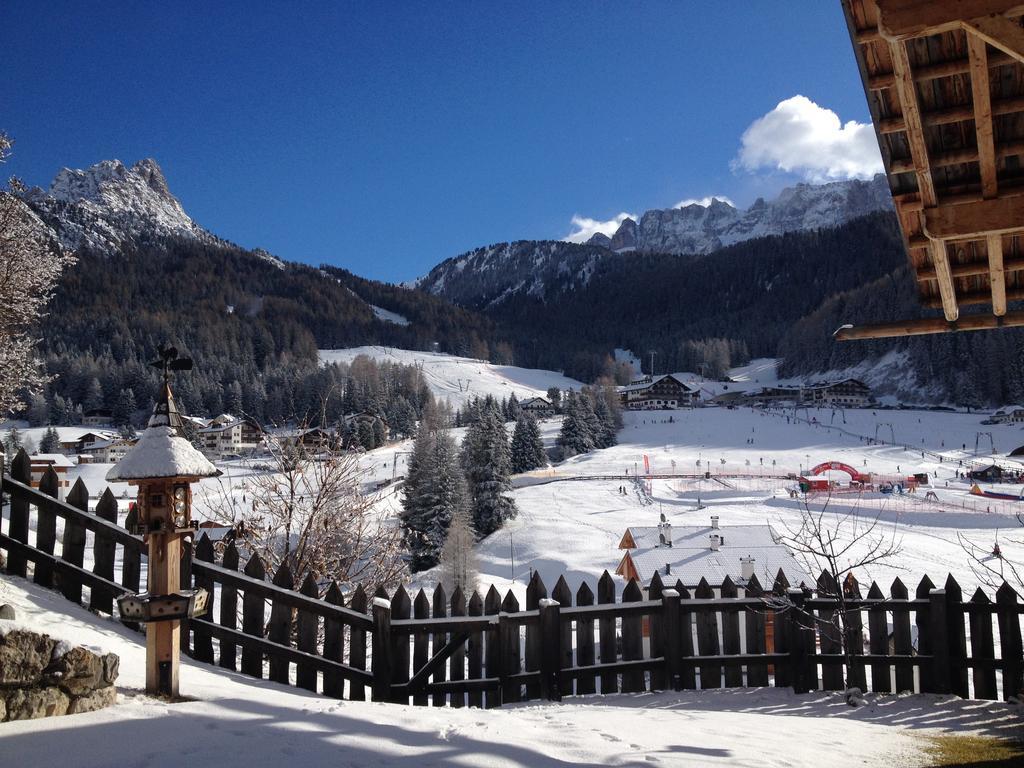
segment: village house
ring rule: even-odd
[[[336,438],[332,432],[318,427],[311,428],[281,428],[267,431],[268,436],[284,449],[299,446],[315,448],[334,444]]]
[[[519,407],[521,411],[529,413],[539,419],[554,416],[555,410],[551,402],[542,397],[533,397],[519,403]]]
[[[1024,422],[1024,406],[1018,405],[1008,405],[998,409],[988,418],[981,422],[984,424],[1007,424]]]
[[[31,484],[32,488],[38,488],[43,477],[49,468],[53,469],[58,478],[58,497],[63,498],[66,490],[70,485],[68,470],[75,465],[67,456],[59,453],[45,453],[30,456]]]
[[[718,516],[711,516],[710,526],[675,526],[664,520],[656,526],[630,526],[624,534],[618,547],[625,551],[614,573],[628,580],[635,579],[646,589],[655,573],[659,573],[663,581],[671,583],[681,580],[687,589],[694,589],[703,578],[714,588],[718,588],[727,576],[740,588],[756,575],[762,587],[770,587],[781,569],[791,585],[814,584],[813,580],[788,549],[775,541],[768,525],[748,525],[720,527]]]
[[[754,402],[801,405],[811,407],[824,407],[837,406],[847,408],[857,408],[866,407],[875,401],[869,386],[856,379],[849,378],[833,382],[824,381],[803,385],[782,385],[764,388],[756,393],[748,393],[743,399]]]
[[[236,456],[256,450],[263,441],[263,429],[251,419],[238,418],[225,414],[211,420],[208,425],[198,430],[201,451],[209,458],[221,459],[231,456]]]
[[[62,440],[60,444],[62,452],[69,455],[80,454],[84,453],[87,445],[97,442],[107,440],[112,440],[118,436],[117,432],[110,430],[97,430],[82,433],[71,439]]]
[[[125,456],[136,443],[138,439],[119,437],[108,439],[101,439],[85,445],[80,452],[81,457],[89,456],[89,460],[81,463],[115,463]]]
[[[112,411],[105,409],[93,409],[85,412],[82,419],[83,426],[105,426],[113,423],[113,415]]]
[[[623,407],[632,410],[656,410],[675,409],[694,406],[699,402],[700,390],[684,382],[671,374],[657,375],[639,379],[617,389]]]

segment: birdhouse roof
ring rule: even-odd
[[[183,477],[199,478],[220,476],[221,472],[172,427],[164,425],[147,427],[138,442],[122,459],[109,470],[106,476],[106,481],[117,482],[154,478]]]

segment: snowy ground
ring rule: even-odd
[[[854,710],[836,695],[816,694],[796,696],[787,690],[761,689],[592,697],[555,704],[514,705],[495,710],[432,708],[338,701],[183,660],[181,691],[193,700],[172,704],[144,696],[144,645],[141,637],[69,603],[59,595],[15,578],[0,577],[0,602],[14,603],[21,622],[78,644],[96,645],[121,657],[118,705],[88,714],[0,724],[0,752],[4,766],[42,766],[174,768],[185,764],[251,768],[258,765],[345,766],[584,766],[804,766],[818,768],[825,757],[833,768],[877,764],[906,766],[925,765],[926,736],[950,732],[1013,736],[1024,724],[1016,710],[993,702],[968,702],[935,696],[869,697],[869,705]]]
[[[453,407],[459,407],[473,397],[491,395],[500,400],[513,394],[520,400],[536,396],[545,396],[549,387],[557,387],[563,390],[580,388],[582,384],[557,372],[491,364],[484,361],[438,353],[403,350],[391,347],[366,346],[337,350],[320,350],[320,360],[325,363],[338,362],[350,363],[357,356],[364,355],[381,362],[390,362],[420,366],[427,383],[436,398],[449,400]]]

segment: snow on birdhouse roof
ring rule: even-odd
[[[106,481],[119,482],[152,478],[186,477],[199,478],[218,476],[222,473],[185,439],[171,427],[158,425],[147,428],[138,442],[124,457],[107,472]]]

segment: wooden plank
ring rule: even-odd
[[[1024,5],[1009,3],[1004,0],[876,0],[878,11],[878,27],[882,36],[890,40],[900,40],[959,29],[965,20],[987,17],[1020,16],[1024,11]]]
[[[1024,301],[1024,287],[1007,289],[1005,285],[1004,273],[1000,270],[992,275],[996,281],[992,283],[992,289],[958,294],[957,300],[960,306],[992,304],[994,309],[997,301],[1001,303],[1002,313],[994,313],[1005,315],[1008,301]],[[941,300],[930,298],[922,302],[923,306],[931,308],[941,308]],[[1000,254],[997,258],[1001,261],[1001,244],[997,246]],[[1001,236],[995,235],[991,237],[999,241]],[[986,275],[993,271],[987,268]]]
[[[754,608],[747,608],[744,616],[745,638],[747,653],[757,655],[766,653],[766,633],[765,608],[758,609]],[[757,686],[767,686],[769,681],[767,664],[763,662],[753,662],[747,666],[747,685],[752,687]],[[746,596],[760,598],[763,594],[763,590],[755,574],[750,579],[745,587]]]
[[[494,625],[485,632],[485,671],[488,678],[503,678],[502,665],[503,658],[501,645],[502,635],[498,625]],[[501,597],[492,583],[485,597],[484,606],[484,616],[497,616],[501,610]],[[492,689],[485,691],[484,708],[495,708],[501,706],[501,691],[500,687],[496,690]]]
[[[651,657],[664,656],[664,641],[662,625],[662,610],[650,612],[647,619],[649,628],[649,647]],[[648,590],[648,599],[652,601],[656,600],[663,603],[662,598],[663,583],[660,573],[654,572]],[[664,669],[656,669],[651,671],[650,678],[651,690],[664,690],[666,686],[666,677]]]
[[[842,638],[840,626],[840,613],[835,609],[836,602],[830,602],[828,607],[817,609],[817,620],[820,638],[819,642],[821,654],[842,654]],[[844,690],[846,686],[843,671],[843,661],[822,662],[822,688],[827,691]],[[827,571],[823,570],[817,581],[817,589],[819,597],[829,597],[833,601],[838,600],[838,587],[833,576]]]
[[[1011,15],[1019,16],[1020,12],[1015,13],[1004,11],[1005,15],[974,14],[963,21],[962,26],[967,33],[968,41],[975,39],[983,41],[1002,51],[1016,61],[1024,64],[1024,31],[1021,27],[1019,21],[1013,21],[1006,16]]]
[[[522,698],[521,684],[512,677],[521,671],[521,646],[519,626],[502,615],[500,619],[499,631],[501,635],[500,645],[502,654],[501,669],[503,682],[502,687],[502,702],[519,702]],[[502,603],[502,614],[514,613],[519,610],[518,601],[512,592],[508,591]]]
[[[253,637],[263,637],[265,613],[265,607],[263,595],[254,590],[245,590],[242,600],[243,605],[242,614],[242,632]],[[263,661],[262,652],[254,645],[242,647],[241,670],[244,674],[259,678],[263,677]],[[246,576],[255,581],[261,581],[265,576],[265,570],[262,561],[258,555],[253,554],[245,566],[244,571]]]
[[[680,624],[680,597],[679,592],[672,588],[666,588],[661,591],[663,604],[662,617],[662,625],[664,632],[664,654],[665,664],[664,671],[665,685],[667,689],[678,691],[682,689],[681,670],[682,670]]]
[[[986,237],[989,266],[989,273],[993,314],[997,316],[1005,316],[1007,311],[1007,291],[1005,281],[1005,271],[1003,259],[1003,250],[1002,235],[994,234]],[[1024,291],[1020,297],[1024,299]]]
[[[948,636],[949,626],[946,615],[948,605],[945,590],[939,589],[932,589],[929,594],[931,602],[929,610],[930,620],[929,632],[931,636],[932,653],[931,678],[931,685],[934,693],[947,694],[951,691],[949,640]]]
[[[1000,655],[1003,661],[1002,689],[1002,699],[1007,700],[1019,696],[1024,689],[1024,650],[1018,610],[1018,594],[1005,580],[996,593],[997,614],[1000,638]]]
[[[198,661],[212,664],[214,660],[213,639],[211,635],[203,630],[203,626],[196,621],[191,628],[193,633],[193,646],[192,657]],[[216,591],[212,580],[204,576],[197,576],[195,580],[196,587],[205,589],[208,596],[207,611],[205,615],[212,620],[216,610]],[[196,544],[195,551],[195,559],[212,563],[215,559],[215,554],[212,542],[207,534],[203,533]]]
[[[869,650],[873,657],[884,657],[888,655],[889,646],[887,613],[884,605],[880,604],[876,607],[869,609],[868,615],[869,635]],[[871,663],[871,690],[880,693],[892,693],[891,666],[886,662],[876,661]],[[876,582],[872,582],[867,596],[873,599],[884,600],[884,595]]]
[[[986,45],[983,39],[973,34],[967,34],[967,43],[972,93],[973,113],[977,143],[977,149],[983,197],[990,198],[997,196],[998,192],[996,173],[996,162],[989,75]]]
[[[962,601],[962,589],[950,573],[945,584],[947,625],[950,671],[949,675],[951,692],[963,698],[969,698],[968,670],[966,665],[967,653],[965,617],[960,605]]]
[[[697,648],[700,656],[711,656],[718,655],[720,651],[717,614],[706,612],[697,614]],[[718,688],[722,687],[722,665],[707,663],[699,666],[701,689]],[[693,595],[699,599],[710,599],[714,597],[713,591],[706,579],[702,577]]]
[[[371,669],[372,675],[372,701],[377,702],[386,702],[392,698],[391,684],[393,671],[391,654],[392,650],[392,639],[390,631],[390,625],[391,605],[387,599],[375,596],[372,603],[372,611],[373,623]]]
[[[94,573],[110,581],[114,580],[116,545],[115,541],[105,532],[97,532],[94,536],[93,552],[94,556]],[[96,516],[115,524],[117,520],[117,502],[109,488],[106,488],[98,501],[95,511]],[[113,599],[117,596],[110,591],[93,589],[90,593],[90,610],[109,614],[113,614]]]
[[[847,681],[851,687],[857,687],[864,691],[868,690],[866,679],[866,669],[862,658],[864,654],[864,631],[862,611],[859,606],[850,607],[849,602],[845,618],[845,629],[844,640],[847,644],[850,654],[853,658],[853,667],[847,670]],[[860,600],[861,593],[859,584],[851,571],[841,586],[847,598],[854,601]]]
[[[946,167],[970,163],[979,162],[981,157],[978,146],[933,152],[929,156],[929,164],[930,168]],[[1010,157],[1016,157],[1024,154],[1024,141],[1015,140],[994,144],[992,149],[993,159],[1002,159]],[[892,161],[889,165],[889,174],[911,173],[917,171],[913,160],[899,159]],[[982,196],[974,199],[986,199]]]
[[[923,125],[927,127],[952,124],[970,120],[974,120],[974,104],[967,106],[956,106],[923,112],[921,116]],[[992,116],[997,116],[1024,112],[1024,96],[990,100]],[[899,133],[906,130],[905,122],[902,117],[894,117],[881,120],[878,127],[881,134]],[[969,60],[964,60],[963,72],[969,71],[970,64]],[[915,70],[914,77],[916,81],[920,81],[919,70]],[[993,66],[990,55],[989,70]]]
[[[177,545],[180,552],[178,571],[178,578],[177,589],[188,590],[192,588],[193,541],[189,539],[181,539]],[[191,636],[190,621],[186,619],[177,623],[179,636],[179,652],[191,656]]]
[[[57,577],[61,579],[62,573],[67,582],[78,582],[91,588],[110,589],[115,590],[120,586],[115,583],[107,581],[84,568],[70,564],[56,556],[44,553],[27,544],[18,541],[4,534],[0,534],[0,547],[21,555],[30,563],[47,562]]]
[[[772,622],[772,646],[769,650],[786,656],[787,661],[790,653],[790,645],[789,634],[786,630],[785,611],[773,611],[770,617]],[[792,677],[789,663],[774,664],[774,687],[789,687]],[[776,599],[785,597],[788,591],[789,583],[784,573],[780,568],[773,583],[772,593]]]
[[[227,629],[233,630],[237,627],[238,613],[238,596],[237,589],[231,584],[221,584],[221,603],[219,624]],[[220,653],[219,660],[219,666],[226,669],[235,670],[237,666],[236,656],[237,650],[236,646],[229,641],[224,640],[222,635],[219,644]],[[233,540],[225,550],[221,568],[226,571],[236,571],[239,565],[239,553]],[[198,575],[205,573],[200,569],[194,569]]]
[[[349,624],[349,666],[362,670],[367,670],[367,631],[357,624]],[[358,585],[349,600],[349,611],[358,614],[365,615],[368,608],[368,598],[362,585]],[[361,701],[366,699],[365,686],[357,680],[353,680],[349,684],[350,699]]]
[[[138,542],[139,546],[122,546],[122,570],[121,583],[125,591],[135,593],[140,592],[141,574],[141,561],[142,555],[141,542]],[[127,529],[138,524],[137,507],[132,506],[124,522]],[[134,622],[124,622],[127,627],[138,630],[140,626]]]
[[[343,663],[344,657],[344,624],[336,618],[324,618],[323,658],[333,662]],[[344,698],[344,679],[334,670],[324,671],[323,694],[338,699]],[[336,581],[332,580],[324,596],[324,600],[333,605],[343,605],[344,599],[342,592]]]
[[[682,669],[680,675],[682,688],[686,690],[692,690],[697,688],[696,669],[693,665],[686,663],[695,655],[694,648],[694,615],[690,608],[693,602],[690,593],[678,578],[674,587],[680,596],[680,662]]]
[[[934,239],[960,239],[979,238],[990,234],[1009,233],[1024,229],[1024,195],[1013,195],[998,198],[926,207],[924,211],[924,228],[927,235]]]
[[[741,647],[738,609],[727,604],[722,609],[722,651],[724,655],[737,655],[741,653]],[[725,668],[725,687],[743,687],[743,670],[738,666],[729,666]],[[737,597],[738,593],[737,587],[730,577],[726,576],[722,584],[720,592],[722,598],[733,600]]]
[[[540,628],[536,625],[528,625],[525,630],[525,671],[530,672],[540,671]],[[532,611],[538,609],[539,601],[548,597],[547,589],[543,582],[538,571],[534,571],[527,586],[525,600],[525,608]],[[526,686],[526,699],[531,700],[540,698],[540,688],[539,683],[531,683]]]
[[[572,624],[570,620],[560,621],[559,630],[559,655],[557,669],[571,668],[574,664],[573,655]],[[551,593],[553,599],[559,603],[559,609],[572,607],[572,594],[564,575],[560,575]],[[573,681],[569,678],[562,678],[560,685],[560,696],[570,696],[573,692]]]
[[[46,506],[41,506],[37,508],[36,523],[36,548],[47,554],[53,554],[56,540],[56,517],[50,508]],[[56,499],[59,495],[59,478],[51,465],[44,474],[40,483],[39,492]],[[46,562],[42,561],[36,564],[33,575],[34,582],[45,588],[51,588],[53,584],[53,571]]]
[[[970,630],[971,656],[974,661],[992,661],[995,657],[991,614],[970,613]],[[995,668],[981,668],[975,667],[973,671],[973,681],[974,685],[973,698],[997,700],[996,673]],[[971,602],[976,604],[989,605],[990,601],[979,586],[973,596]]]
[[[29,540],[29,533],[30,505],[27,495],[17,494],[12,492],[9,506],[8,529],[8,535],[13,539],[27,545]],[[25,450],[21,447],[10,465],[10,479],[21,482],[28,488],[31,481],[31,469],[29,456]],[[13,551],[8,554],[6,567],[7,573],[17,576],[27,577],[27,559],[19,552]]]
[[[1024,326],[1024,311],[1009,311],[1002,317],[991,315],[964,315],[955,322],[951,323],[941,318],[929,318],[844,328],[838,330],[834,335],[837,340],[844,341],[910,336],[977,331],[999,328]]]
[[[621,630],[622,642],[622,657],[624,661],[635,661],[643,659],[644,655],[643,650],[642,617],[637,615],[623,617]],[[641,692],[645,690],[645,674],[639,670],[622,674],[622,692],[627,693]],[[638,582],[633,578],[624,588],[621,601],[625,603],[643,600],[643,594]]]
[[[595,665],[595,640],[594,635],[595,619],[581,616],[575,621],[576,659],[576,666],[587,667]],[[577,678],[575,682],[577,696],[596,693],[596,674],[595,676]],[[594,594],[590,587],[584,581],[576,592],[576,605],[581,606],[589,606],[594,604]]]
[[[315,656],[318,650],[317,645],[319,630],[320,618],[317,614],[304,610],[297,610],[296,615],[296,647],[304,653]],[[318,690],[318,674],[315,666],[307,662],[297,663],[296,670],[296,686],[314,692]],[[308,572],[301,585],[300,592],[304,595],[313,599],[319,599],[319,591],[316,579]]]
[[[909,610],[901,603],[908,598],[908,590],[901,580],[897,577],[891,586],[890,591],[892,599],[893,647],[894,654],[898,656],[910,656],[913,651],[911,628]],[[895,674],[896,682],[895,693],[914,692],[913,669],[897,665]]]
[[[888,45],[893,65],[894,86],[906,127],[907,141],[916,172],[919,195],[925,209],[936,205],[936,196],[929,163],[927,144],[925,140],[920,110],[908,55],[905,44],[900,42],[893,42]]]
[[[618,657],[616,638],[616,619],[603,616],[599,620],[599,659],[602,664],[610,664],[615,662]],[[606,569],[598,582],[598,604],[614,604],[616,600],[614,581]],[[602,672],[600,679],[600,693],[605,694],[618,692],[618,678],[616,674],[608,672]]]
[[[86,544],[86,529],[80,518],[76,516],[65,521],[64,531],[62,540],[61,559],[80,568],[84,561],[84,552]],[[69,505],[87,513],[89,496],[88,490],[80,477],[74,485],[68,495],[67,501]],[[60,588],[66,599],[76,603],[82,603],[82,583],[79,579],[60,579]]]
[[[540,621],[539,629],[540,637],[540,698],[551,701],[561,701],[561,695],[560,672],[562,651],[561,642],[559,603],[555,599],[542,598],[539,603]]]
[[[412,664],[415,671],[424,667],[429,660],[429,635],[424,631],[413,634],[413,649]],[[416,620],[430,619],[430,602],[426,595],[425,591],[421,588],[418,592],[413,602],[413,615]],[[413,694],[413,705],[426,706],[430,703],[425,688]]]
[[[479,631],[470,634],[467,644],[467,664],[468,670],[467,679],[476,681],[483,678],[483,633]],[[471,616],[483,616],[483,599],[475,589],[468,601],[467,613]],[[468,706],[479,708],[483,706],[483,692],[479,690],[469,690],[467,697]]]
[[[411,639],[409,635],[390,632],[392,668],[391,680],[392,690],[391,701],[395,703],[408,704],[408,694],[397,692],[393,686],[406,684],[410,679],[410,647]],[[399,585],[391,599],[391,605],[390,620],[410,619],[412,610],[412,600],[403,585]]]
[[[448,598],[444,586],[439,583],[435,586],[432,599],[433,605],[433,618],[441,618],[447,615]],[[437,631],[432,636],[432,654],[436,655],[438,651],[446,645],[448,640],[448,634],[444,631]],[[442,664],[435,672],[432,679],[435,684],[447,680],[445,668]],[[447,696],[443,693],[433,695],[433,706],[444,706],[447,702]]]
[[[794,693],[805,693],[818,688],[817,672],[811,656],[814,645],[814,636],[813,623],[805,612],[805,594],[801,588],[790,588],[788,592],[788,600],[791,607],[785,613],[785,630],[788,637],[788,645],[790,657],[789,664],[791,675],[791,683]]]
[[[926,574],[921,580],[916,590],[916,597],[920,600],[928,600],[928,605],[918,607],[915,616],[915,621],[918,631],[918,654],[929,657],[933,656],[934,645],[932,641],[931,593],[935,586]],[[922,665],[919,672],[920,693],[936,693],[936,684],[933,663]]]
[[[283,604],[277,599],[273,599],[271,605],[270,619],[267,625],[267,633],[268,639],[278,645],[287,647],[291,645],[292,615],[291,607]],[[287,660],[271,657],[269,661],[269,680],[288,685],[290,677],[290,665]],[[294,578],[291,570],[283,562],[278,568],[272,580],[273,584],[283,590],[293,591],[294,587]]]
[[[465,680],[465,645],[461,644],[451,654],[449,665],[450,669],[450,679],[454,682]],[[456,586],[450,600],[450,609],[453,617],[464,617],[466,613],[466,600],[461,586]],[[449,700],[450,706],[454,708],[462,708],[465,704],[465,699],[463,693],[453,693]]]

